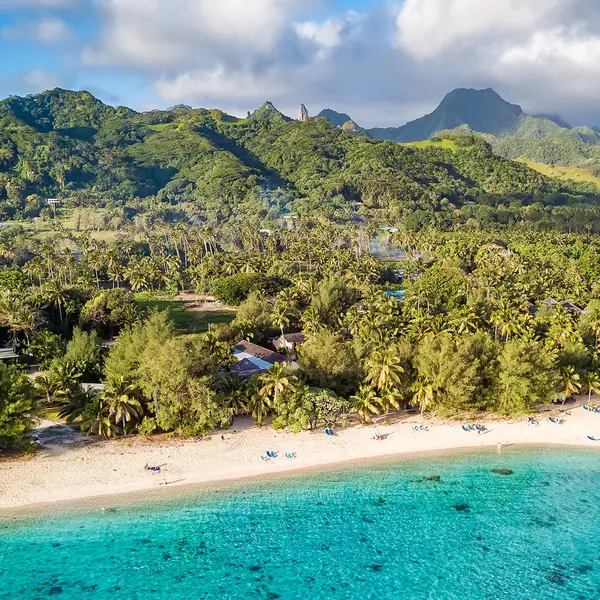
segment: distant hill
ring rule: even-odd
[[[349,123],[352,123],[355,127],[358,130],[362,129],[348,114],[344,113],[340,113],[330,109],[323,109],[317,116],[317,118],[326,118],[330,123],[336,127],[342,128]]]
[[[211,223],[222,223],[234,218],[249,218],[265,211],[276,217],[282,210],[293,210],[301,214],[331,214],[347,220],[358,202],[375,210],[390,209],[412,213],[416,207],[475,201],[482,196],[533,198],[554,202],[557,195],[565,200],[575,195],[587,200],[592,184],[585,182],[575,184],[552,179],[520,163],[497,156],[481,136],[457,135],[439,143],[410,147],[357,134],[351,120],[336,128],[324,118],[299,122],[284,115],[268,101],[246,119],[235,118],[218,109],[186,108],[139,113],[127,108],[107,106],[88,93],[56,89],[33,96],[9,98],[0,102],[0,220],[36,217],[46,206],[45,199],[59,197],[65,206],[127,207],[134,212],[146,204],[167,218],[181,209]]]
[[[251,114],[250,119],[255,120],[259,120],[271,123],[284,122],[292,121],[293,120],[282,113],[270,102],[266,100],[255,112]]]
[[[434,112],[396,128],[377,128],[369,130],[369,134],[376,138],[387,139],[399,142],[410,142],[426,140],[441,131],[450,130],[465,125],[475,131],[497,135],[502,135],[512,130],[523,113],[520,106],[511,104],[502,99],[493,89],[489,88],[484,90],[462,89],[456,89],[448,94]]]
[[[595,172],[600,170],[600,131],[587,127],[570,127],[557,116],[532,116],[523,112],[520,106],[508,103],[490,88],[483,90],[457,89],[447,95],[434,112],[400,127],[376,128],[367,130],[372,137],[404,143],[428,140],[433,136],[443,131],[454,131],[461,134],[470,133],[480,133],[498,154],[513,159],[524,159],[538,163],[584,168]]]

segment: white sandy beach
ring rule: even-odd
[[[269,427],[255,428],[248,419],[237,419],[230,431],[218,432],[203,440],[170,440],[164,437],[147,439],[133,438],[72,444],[58,443],[45,444],[33,458],[0,458],[0,509],[16,508],[34,504],[132,492],[163,487],[166,479],[169,488],[181,485],[254,477],[391,455],[403,455],[419,452],[438,452],[463,448],[496,447],[499,441],[505,444],[561,445],[600,448],[600,444],[588,440],[588,435],[600,437],[600,414],[587,413],[581,407],[560,415],[567,421],[562,425],[550,424],[547,419],[549,413],[538,416],[540,426],[528,426],[524,421],[482,421],[489,431],[483,435],[462,431],[460,423],[443,423],[415,417],[390,425],[357,426],[339,430],[333,438],[321,432],[276,432]],[[280,456],[267,462],[260,460],[267,450],[277,451]],[[414,432],[412,426],[421,423],[428,424],[429,432]],[[160,474],[144,469],[145,465],[163,465]],[[375,433],[387,435],[385,440],[373,440]],[[285,459],[284,452],[294,452],[297,458]]]

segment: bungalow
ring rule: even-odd
[[[230,371],[242,378],[248,378],[253,375],[261,373],[265,371],[274,365],[280,363],[289,364],[294,367],[296,366],[288,357],[268,349],[246,341],[242,341],[234,347],[234,356],[238,362],[231,367]]]
[[[297,346],[302,344],[306,341],[303,333],[287,333],[273,340],[273,346],[279,351],[295,352]]]
[[[571,303],[566,301],[559,302],[552,298],[548,298],[541,303],[548,308],[554,308],[558,306],[562,306],[564,308],[568,311],[572,313],[582,314],[584,312],[582,309]]]

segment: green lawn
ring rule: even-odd
[[[193,311],[184,309],[184,302],[176,300],[160,299],[151,298],[146,294],[137,294],[136,299],[139,306],[144,309],[150,311],[156,308],[162,311],[167,311],[171,319],[179,331],[186,333],[195,333],[208,331],[210,325],[229,323],[235,318],[235,310],[224,308],[222,310],[206,311]]]
[[[59,422],[64,422],[65,420],[59,417],[58,414],[60,409],[59,406],[54,405],[52,406],[44,406],[38,410],[37,416],[42,419]]]
[[[454,152],[460,149],[456,142],[447,139],[443,139],[439,141],[426,140],[424,141],[407,143],[406,145],[412,147],[416,148],[423,149],[431,147],[435,147],[450,150]],[[466,147],[461,149],[467,149]]]
[[[590,172],[583,168],[568,167],[543,164],[520,159],[519,161],[524,163],[531,168],[540,172],[546,176],[563,180],[572,180],[576,182],[585,182],[592,183],[600,188],[600,178],[596,177]]]

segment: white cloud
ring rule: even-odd
[[[2,38],[7,41],[15,42],[32,40],[38,43],[51,45],[56,44],[65,43],[69,41],[73,38],[73,33],[69,26],[60,18],[52,17],[47,17],[31,23],[22,24],[6,27],[2,31]]]
[[[299,4],[298,0],[98,0],[103,20],[103,29],[99,43],[86,49],[84,59],[90,64],[116,64],[147,69],[166,68],[176,69],[203,62],[211,66],[224,59],[241,61],[256,55],[268,58],[277,52],[277,45],[288,26],[288,14]]]
[[[557,9],[569,4],[572,0],[406,0],[397,16],[398,40],[401,47],[410,54],[423,59],[431,58],[458,45],[488,41],[501,37],[505,39],[521,33],[527,33],[553,15]]]
[[[21,80],[29,92],[38,92],[54,88],[59,86],[61,82],[60,78],[55,75],[39,69],[34,69],[22,75]]]
[[[95,0],[100,17],[98,38],[85,49],[83,56],[87,66],[123,66],[149,79],[165,102],[234,107],[242,114],[267,98],[282,107],[297,107],[301,101],[317,110],[325,106],[346,112],[363,125],[398,125],[432,108],[449,91],[456,87],[493,87],[511,102],[519,103],[532,112],[557,112],[574,121],[589,120],[600,125],[600,0],[403,0],[374,0],[365,14],[319,12],[319,18],[309,16],[311,2],[325,8],[333,6],[332,0]]]
[[[256,74],[248,71],[234,72],[227,71],[221,64],[210,70],[201,70],[182,73],[173,77],[163,76],[156,82],[156,88],[161,97],[170,102],[180,102],[187,99],[192,101],[199,98],[210,101],[237,99],[242,95],[245,101],[252,103],[261,102],[270,97],[280,96],[289,91],[290,87],[281,73]]]
[[[340,35],[343,27],[343,22],[339,20],[334,20],[330,19],[320,24],[314,21],[310,21],[296,24],[295,28],[299,37],[305,39],[310,40],[326,48],[332,48],[339,45],[341,39]]]
[[[561,63],[566,63],[575,68],[598,73],[600,69],[600,36],[581,34],[576,30],[571,32],[566,32],[561,27],[553,30],[536,32],[525,44],[512,47],[499,56],[499,63],[505,67],[530,65],[532,66],[547,65],[550,61],[554,62],[555,67]]]

